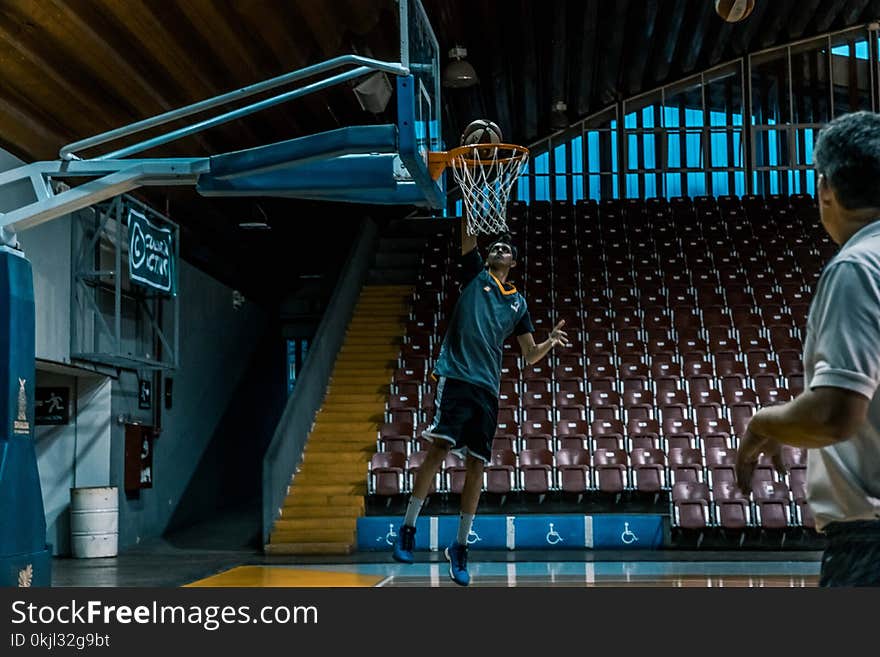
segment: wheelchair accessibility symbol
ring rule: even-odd
[[[467,539],[467,544],[470,545],[482,540],[476,532],[472,528],[469,532]]]
[[[388,546],[393,546],[397,537],[397,535],[394,530],[394,526],[393,523],[390,523],[388,533],[383,537],[381,536],[376,539],[376,542],[380,542],[385,541]]]
[[[628,545],[638,541],[637,535],[629,529],[629,525],[627,521],[624,524],[624,530],[621,535],[621,540],[623,543]]]
[[[556,531],[554,527],[554,523],[549,523],[549,530],[545,537],[547,544],[554,545],[564,541],[560,534]]]

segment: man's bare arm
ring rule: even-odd
[[[850,438],[865,421],[870,400],[857,392],[835,387],[818,387],[806,391],[790,402],[782,405],[766,407],[753,417],[749,426],[750,431],[780,443],[806,448],[821,448]]]
[[[556,345],[569,346],[567,335],[562,329],[564,325],[564,320],[558,323],[551,332],[547,340],[539,344],[536,344],[532,333],[526,333],[517,337],[521,350],[523,356],[529,364],[533,364],[539,361],[546,356],[549,351]]]

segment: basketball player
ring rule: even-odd
[[[755,465],[760,452],[771,457],[778,470],[783,471],[780,444],[808,448],[807,497],[818,530],[827,535],[828,544],[822,559],[820,586],[880,585],[880,354],[880,138],[880,114],[859,112],[836,118],[820,132],[813,155],[818,178],[817,187],[821,223],[840,250],[827,265],[819,281],[809,312],[804,350],[806,391],[787,404],[763,408],[752,418],[738,451],[736,471],[738,486],[748,494]]]
[[[462,492],[459,526],[456,540],[444,551],[450,566],[449,575],[455,583],[466,587],[470,581],[467,565],[467,542],[482,489],[484,465],[490,460],[492,442],[496,431],[503,341],[511,334],[516,335],[524,358],[531,364],[536,363],[557,345],[568,346],[567,334],[562,330],[564,320],[558,323],[543,343],[536,344],[533,336],[534,330],[524,297],[507,279],[511,269],[515,267],[517,252],[508,235],[498,238],[490,245],[486,262],[479,255],[476,236],[468,234],[464,217],[461,226],[461,250],[462,286],[461,295],[453,311],[434,371],[437,380],[436,407],[433,422],[422,434],[431,444],[426,457],[415,478],[413,489],[393,553],[393,559],[412,564],[416,521],[436,473],[450,450],[466,456],[466,477]]]

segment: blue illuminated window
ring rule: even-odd
[[[305,338],[287,340],[287,387],[288,395],[292,393],[295,387],[297,376],[301,371],[306,359],[309,347],[309,339]]]

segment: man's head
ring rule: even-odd
[[[820,131],[813,153],[813,157],[818,178],[817,189],[821,221],[831,238],[838,244],[844,243],[854,232],[880,215],[880,114],[862,111],[838,117]]]
[[[503,234],[496,237],[490,244],[488,248],[486,262],[490,269],[499,269],[508,270],[516,265],[518,252],[509,234]]]

